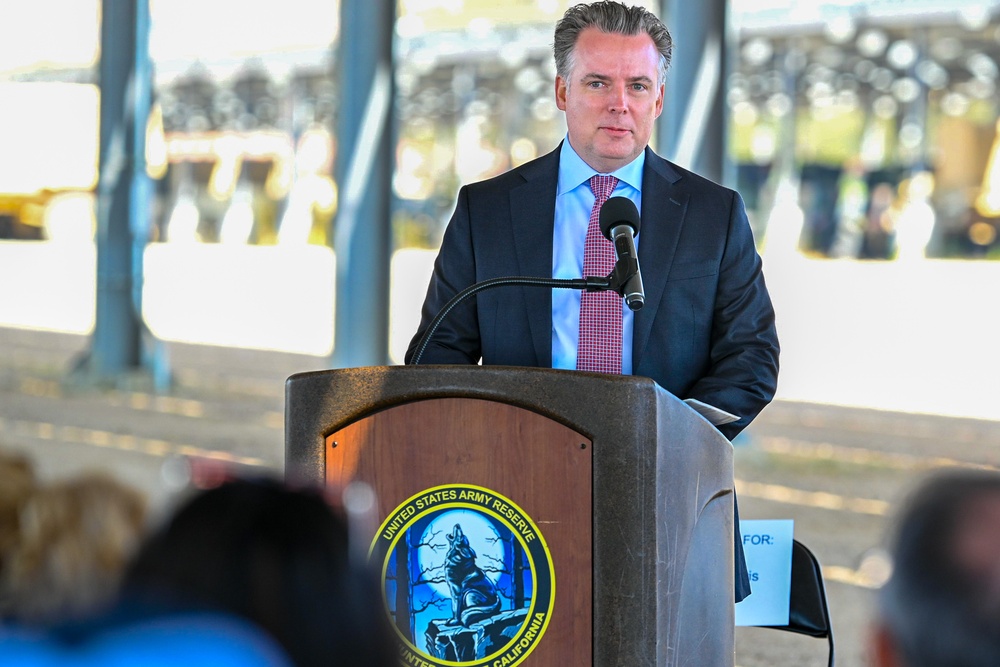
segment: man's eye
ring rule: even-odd
[[[632,85],[632,87],[634,91],[640,92],[646,90],[646,88],[645,84],[637,83]]]
[[[603,83],[599,81],[592,81],[587,84],[590,88],[596,89],[599,88],[603,86]]]

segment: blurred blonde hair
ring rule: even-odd
[[[71,479],[40,486],[27,500],[20,512],[20,538],[9,552],[9,557],[0,577],[0,600],[6,599],[9,606],[8,613],[24,623],[43,623],[82,617],[103,607],[116,596],[124,569],[145,534],[146,500],[142,493],[103,473],[87,473]]]

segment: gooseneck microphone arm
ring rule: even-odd
[[[574,289],[595,292],[611,290],[619,291],[620,286],[612,283],[612,276],[607,277],[590,277],[574,279],[564,279],[521,277],[499,277],[476,283],[464,289],[449,300],[431,322],[421,337],[410,362],[411,366],[418,364],[431,339],[445,317],[458,305],[467,298],[484,290],[502,286],[524,286]]]

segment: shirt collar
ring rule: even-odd
[[[588,182],[591,177],[598,173],[583,160],[571,146],[567,135],[562,144],[560,151],[560,155],[557,194],[561,195],[574,189],[583,183]],[[613,172],[611,174],[641,193],[642,176],[645,158],[645,149],[633,161]]]

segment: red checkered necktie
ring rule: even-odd
[[[622,298],[613,290],[600,292],[582,292],[581,297],[578,349],[576,369],[588,371],[619,374],[622,370]],[[585,240],[583,275],[587,277],[609,275],[614,268],[616,257],[612,242],[606,239],[600,230],[599,213],[601,206],[607,201],[619,181],[613,176],[595,175],[590,180],[590,186],[595,196]]]

